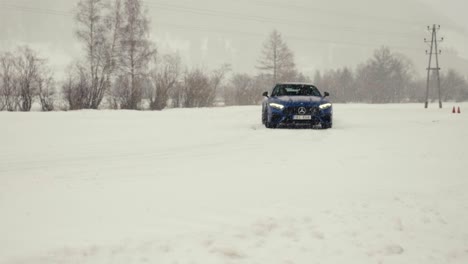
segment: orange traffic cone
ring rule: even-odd
[[[456,109],[454,105],[452,112],[454,115],[456,113]]]
[[[458,109],[457,113],[460,114],[461,114],[461,110],[459,106]]]

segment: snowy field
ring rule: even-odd
[[[45,113],[0,113],[0,263],[93,263],[222,264],[226,263],[275,264],[327,263],[331,264],[402,263],[415,264],[468,263],[468,104],[461,105],[463,114],[451,114],[452,103],[439,111],[434,103],[428,111],[421,104],[411,105],[335,105],[335,128],[331,130],[266,130],[260,123],[260,107],[237,107],[202,109],[177,109],[160,112],[92,111]]]

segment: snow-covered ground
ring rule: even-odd
[[[450,103],[442,110],[411,105],[335,105],[335,128],[331,130],[266,130],[260,123],[260,107],[237,107],[202,109],[179,109],[160,112],[92,111],[45,113],[0,113],[0,263],[150,263],[171,264],[250,263],[255,264],[348,263],[468,263],[468,104],[461,105],[465,113],[453,115]]]

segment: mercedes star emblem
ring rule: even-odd
[[[308,112],[307,111],[305,107],[301,107],[298,109],[298,113],[301,115],[304,115]]]

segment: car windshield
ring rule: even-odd
[[[280,85],[277,85],[274,89],[272,95],[273,96],[317,96],[321,97],[321,93],[319,91],[315,86],[309,85],[289,85],[284,84]]]

